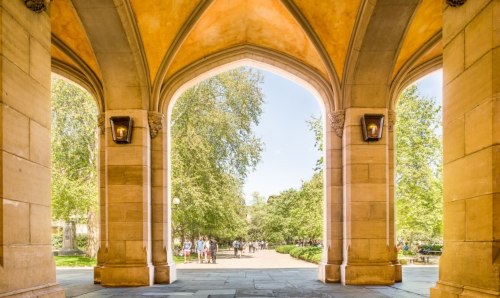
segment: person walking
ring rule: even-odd
[[[238,256],[238,252],[240,244],[238,240],[237,239],[233,241],[234,256],[236,257]]]
[[[213,237],[210,241],[210,247],[209,245],[211,258],[212,260],[212,264],[216,264],[216,255],[218,251],[218,246],[217,242]]]
[[[240,242],[239,246],[238,251],[239,249],[239,258],[241,258],[243,253],[243,251],[245,247],[245,243],[242,239],[241,241],[240,239],[239,244]]]
[[[209,238],[205,238],[204,244],[203,247],[204,259],[205,263],[208,263],[209,261],[208,256],[209,252],[210,242],[208,239]]]
[[[184,263],[186,263],[188,262],[188,258],[190,258],[190,254],[192,245],[191,241],[188,239],[187,238],[183,245]]]
[[[198,240],[197,240],[195,245],[196,247],[198,262],[200,265],[202,262],[203,250],[204,242],[202,237],[200,236]]]

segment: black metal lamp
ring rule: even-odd
[[[384,120],[384,114],[365,114],[361,119],[361,123],[364,141],[377,141],[381,139],[382,135]]]
[[[128,116],[114,116],[110,117],[110,121],[113,141],[116,143],[129,144],[131,141],[133,126],[133,120]]]

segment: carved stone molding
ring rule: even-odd
[[[468,0],[448,0],[446,1],[449,6],[453,7],[457,7],[462,5]]]
[[[103,135],[105,134],[105,115],[106,114],[102,113],[98,115],[98,126],[100,134]]]
[[[46,10],[50,1],[48,0],[24,0],[26,7],[33,11],[37,13],[40,13]]]
[[[328,114],[328,115],[330,122],[331,127],[333,128],[336,135],[340,138],[342,138],[343,134],[345,118],[345,111],[343,110],[337,110],[339,111],[334,111]]]
[[[148,120],[150,131],[150,135],[152,139],[156,137],[163,126],[164,114],[157,112],[149,111],[148,114]]]
[[[396,112],[392,110],[389,110],[388,113],[388,127],[389,131],[393,131],[396,121]]]

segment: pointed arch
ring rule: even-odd
[[[386,5],[382,3],[365,0],[361,5],[355,25],[354,33],[351,39],[342,83],[343,89],[343,101],[344,107],[358,106],[368,103],[373,107],[381,108],[389,105],[389,95],[390,79],[402,42],[420,2],[419,0],[407,1],[398,5]],[[366,96],[370,94],[376,94],[378,99],[367,101]],[[397,12],[398,18],[393,17]]]
[[[73,61],[74,61],[79,68],[75,67],[56,59],[52,58],[52,69],[55,73],[68,78],[76,82],[83,87],[93,95],[96,101],[100,113],[104,112],[105,106],[102,83],[96,74],[92,70],[88,64],[69,47],[56,36],[52,34],[51,41],[52,39],[52,45],[59,49]]]
[[[102,76],[106,105],[106,109],[127,108],[138,108],[145,109],[149,108],[150,84],[148,69],[141,39],[129,0],[104,0],[90,3],[85,0],[73,0],[72,2],[93,48],[97,61],[102,71]],[[128,105],[124,106],[123,95],[134,98],[127,101]]]
[[[341,86],[339,78],[332,61],[325,47],[316,33],[306,18],[300,10],[293,1],[289,0],[281,0],[284,5],[296,20],[302,28],[313,44],[324,63],[326,67],[329,76],[330,82],[333,88],[333,92],[336,94],[340,93]],[[336,106],[336,109],[342,109],[342,106]]]
[[[160,102],[160,96],[164,78],[173,59],[176,53],[184,41],[187,37],[193,27],[203,14],[213,1],[214,0],[202,0],[198,5],[193,12],[186,21],[178,32],[163,59],[160,65],[154,80],[152,87],[151,102],[150,101],[151,110],[156,111],[161,111],[161,106],[157,104]]]
[[[395,110],[396,105],[396,101],[399,95],[408,85],[422,77],[442,67],[442,56],[435,57],[419,65],[415,65],[421,57],[422,57],[442,40],[442,32],[440,31],[431,38],[410,57],[397,74],[391,84],[390,95],[390,101],[389,106],[391,110]]]
[[[235,64],[247,61],[252,61],[253,63],[260,64],[291,75],[300,81],[305,86],[307,86],[322,99],[326,113],[334,111],[338,108],[338,101],[330,83],[314,70],[301,62],[291,57],[276,51],[252,45],[242,45],[227,49],[211,55],[188,66],[175,74],[165,82],[161,90],[158,106],[160,112],[164,113],[167,111],[169,103],[181,89],[185,85],[201,75],[209,73],[215,69],[230,64]]]

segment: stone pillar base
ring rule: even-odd
[[[102,266],[95,266],[94,269],[94,284],[101,284],[101,274]]]
[[[15,291],[7,293],[0,294],[0,297],[4,298],[5,297],[14,298],[37,297],[45,297],[64,298],[65,296],[64,290],[57,284],[52,284],[50,285],[46,285],[39,287],[37,287]]]
[[[114,266],[104,265],[100,271],[101,281],[101,286],[111,287],[134,286],[151,286],[153,283],[153,274],[154,268],[150,265],[142,265],[118,266]]]
[[[325,283],[339,283],[341,282],[340,269],[340,265],[336,264],[320,263],[318,271],[318,276],[319,280]]]
[[[154,283],[157,284],[170,284],[176,281],[176,270],[175,263],[171,263],[173,264],[159,265],[155,265],[154,268]]]
[[[395,282],[402,282],[402,265],[398,263],[396,264],[394,264],[395,270]]]
[[[435,287],[430,289],[430,296],[433,298],[438,297],[436,298],[445,297],[480,297],[484,298],[495,297],[500,297],[500,291],[489,291],[484,289],[480,289],[466,286],[462,286],[440,281],[438,281]]]
[[[389,265],[376,265],[378,264],[370,265],[371,264],[363,265],[361,264],[357,265],[350,264],[346,265],[342,265],[342,276],[343,278],[342,283],[346,285],[391,285],[395,283],[395,266],[391,264]]]

